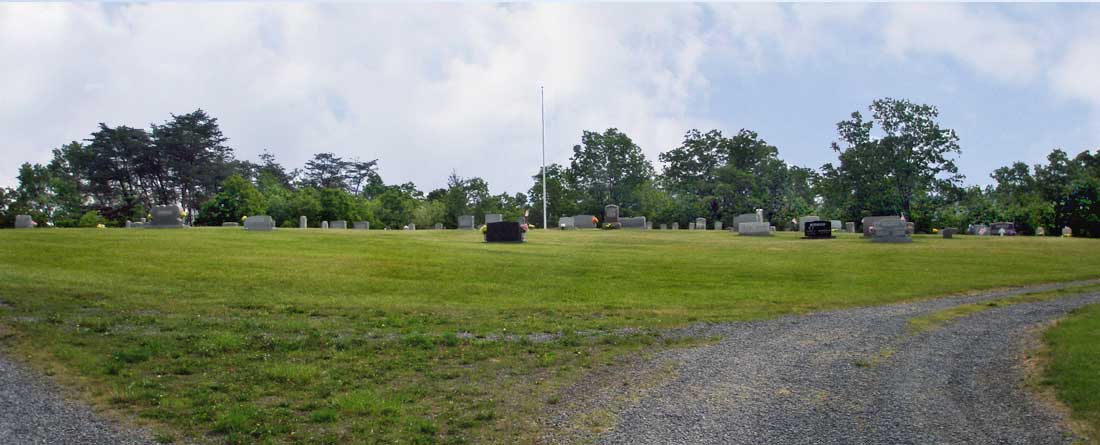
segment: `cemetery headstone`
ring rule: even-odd
[[[911,222],[907,222],[906,225],[906,234],[911,235],[915,233],[915,224]]]
[[[651,230],[653,229],[653,225],[652,221],[646,221],[645,228],[645,230]]]
[[[125,223],[125,228],[132,228],[133,222],[129,220],[128,219]]]
[[[239,223],[235,222],[223,222],[222,225],[222,227],[239,227]],[[247,228],[247,223],[246,225],[246,230]]]
[[[679,230],[680,228],[678,222],[674,222],[672,225],[671,230]]]
[[[369,230],[370,226],[370,225],[369,221],[355,221],[357,222],[353,222],[353,229],[356,230]]]
[[[761,214],[753,213],[740,214],[734,217],[732,228],[736,231],[740,231],[740,223],[759,223],[764,221],[759,220],[762,218],[762,210]]]
[[[982,236],[989,236],[991,232],[988,225],[980,224],[975,224],[977,225],[972,225],[969,231],[971,235]]]
[[[559,217],[558,224],[559,228],[563,230],[575,229],[574,218],[572,217]]]
[[[646,225],[646,219],[643,215],[643,217],[625,217],[620,219],[621,227],[624,229],[645,229]]]
[[[695,223],[695,229],[700,230],[705,230],[707,229],[707,225],[706,220],[705,218],[696,218]]]
[[[896,218],[900,220],[900,216],[871,216],[862,218],[861,222],[863,234],[863,236],[867,238],[872,237],[875,229],[874,228],[877,221],[885,219],[889,219]]]
[[[443,230],[444,228],[443,224],[441,223],[436,223],[434,226],[434,230]]]
[[[832,231],[832,226],[829,221],[815,220],[813,221],[808,221],[803,224],[804,239],[824,239],[833,238]]]
[[[330,221],[329,224],[329,228],[332,229],[341,229],[346,230],[347,228],[347,221],[345,220],[338,220],[334,221]]]
[[[144,226],[147,228],[184,228],[182,219],[180,217],[181,212],[179,206],[155,206],[152,211],[152,221]]]
[[[696,230],[696,223],[694,222],[689,222],[688,226],[688,230]]]
[[[619,206],[613,204],[605,205],[605,214],[604,223],[612,226],[617,228],[621,228],[621,224],[619,216]]]
[[[486,242],[524,242],[524,232],[521,227],[521,223],[508,221],[501,221],[487,224],[484,238]]]
[[[596,223],[593,222],[594,215],[577,215],[573,217],[574,221],[574,227],[580,229],[596,228]]]
[[[140,223],[145,224],[148,222],[146,218],[145,217],[141,217],[139,221]]]
[[[308,226],[308,219],[305,215],[299,217],[299,228],[302,229],[306,229]]]
[[[146,223],[138,222],[134,222],[131,226],[131,228],[137,229],[144,228],[145,224]]]
[[[764,222],[763,209],[755,209],[755,213],[757,217],[757,221],[756,222],[762,223]]]
[[[416,230],[416,225],[412,223],[411,223],[407,226],[409,231],[414,231]]]
[[[809,222],[820,221],[819,216],[809,215],[798,218],[797,225],[797,230],[805,230],[805,224]]]
[[[329,229],[329,225],[328,221],[322,221],[321,226],[322,229]]]
[[[663,223],[659,225],[659,229],[662,230],[668,230],[668,228],[667,224]]]
[[[273,218],[268,215],[255,215],[245,219],[244,229],[250,231],[272,231],[275,227],[275,223]]]
[[[19,229],[29,229],[34,227],[34,222],[30,215],[16,215],[14,224],[14,228]]]
[[[722,221],[715,221],[714,224],[714,230],[716,231],[720,231],[723,229],[723,225]]]
[[[874,224],[874,234],[872,238],[872,242],[899,243],[905,243],[912,242],[912,238],[907,231],[907,223],[899,218],[886,218],[878,220]]]
[[[768,223],[752,221],[754,222],[743,222],[738,225],[737,232],[742,236],[772,236],[772,231],[770,226]]]
[[[855,231],[855,223],[853,222],[846,222],[845,224],[845,228],[846,232],[850,233],[854,233]]]
[[[1062,230],[1062,236],[1065,237],[1071,237],[1072,235],[1072,230],[1069,226],[1064,226]]]
[[[942,238],[947,239],[952,239],[955,234],[959,231],[955,228],[951,227],[946,227],[940,231]]]
[[[458,217],[458,229],[475,229],[475,220],[474,216],[470,215],[463,215]]]
[[[1017,234],[1014,223],[1010,222],[997,222],[990,225],[990,230],[992,234],[996,234],[1000,236],[1016,236]]]
[[[831,225],[831,229],[834,231],[841,231],[843,227],[841,221],[839,220],[830,220]]]
[[[1044,236],[1046,235],[1045,230],[1046,229],[1042,227],[1038,227],[1036,230],[1035,235],[1038,236]]]
[[[503,219],[501,214],[497,214],[493,213],[495,214],[485,214],[485,224],[502,221]]]

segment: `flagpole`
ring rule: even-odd
[[[547,201],[546,178],[545,151],[545,120],[544,97],[544,90],[542,86],[540,86],[540,105],[541,127],[542,151],[542,180],[543,208],[544,230],[548,228]]]

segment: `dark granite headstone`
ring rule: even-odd
[[[619,206],[612,204],[608,204],[610,205],[605,206],[605,217],[603,223],[605,225],[609,225],[615,228],[622,228],[619,215]]]
[[[831,224],[829,221],[816,220],[812,221],[808,221],[803,224],[804,239],[824,239],[833,238]]]
[[[16,215],[14,224],[14,228],[19,229],[29,229],[34,227],[34,223],[32,218],[28,215]]]
[[[947,239],[951,239],[959,231],[955,228],[951,227],[946,227],[940,231],[942,238]]]
[[[619,222],[619,206],[612,204],[605,206],[605,214],[604,223],[615,223]]]
[[[519,222],[504,221],[486,224],[485,242],[524,242],[524,233]]]
[[[1007,236],[1013,236],[1017,235],[1014,223],[1010,222],[995,222],[990,225],[990,230],[992,235]]]
[[[144,225],[147,228],[184,228],[182,219],[180,218],[181,212],[179,206],[155,206],[152,211],[152,221]]]

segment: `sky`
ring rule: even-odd
[[[87,137],[100,123],[145,127],[200,108],[217,118],[238,158],[255,160],[266,148],[287,168],[300,167],[316,152],[331,152],[348,159],[377,160],[386,183],[414,182],[422,191],[442,187],[450,173],[487,179],[493,192],[527,192],[541,164],[540,87],[545,88],[546,162],[566,164],[583,131],[617,128],[628,134],[660,169],[657,154],[678,146],[689,129],[754,130],[775,147],[787,163],[814,168],[835,160],[836,123],[881,97],[903,98],[939,107],[941,125],[958,131],[962,152],[956,161],[970,184],[988,185],[991,170],[1015,161],[1037,164],[1055,147],[1072,153],[1100,148],[1100,5],[1012,4],[718,4],[537,3],[533,4],[225,3],[0,4],[0,186],[13,186],[21,162],[49,162],[52,148]]]

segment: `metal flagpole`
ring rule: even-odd
[[[544,97],[544,90],[542,86],[540,86],[540,107],[542,142],[542,181],[543,203],[543,209],[544,229],[548,229],[547,201],[546,180],[545,149],[545,120]]]

